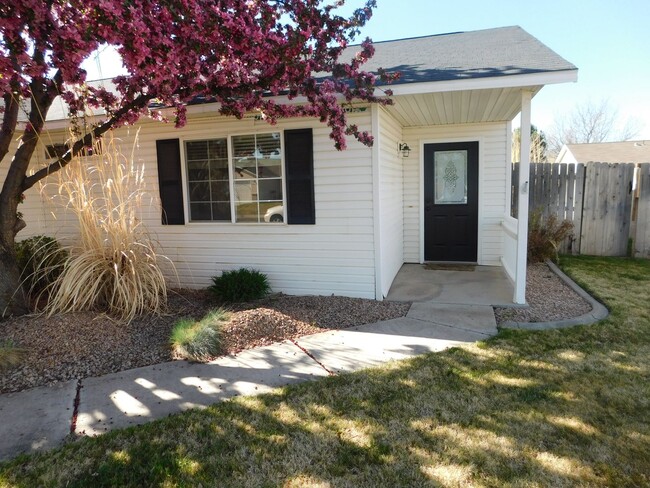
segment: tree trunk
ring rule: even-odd
[[[12,315],[21,315],[27,313],[28,309],[27,304],[26,297],[20,282],[20,271],[17,262],[13,244],[13,238],[11,243],[5,243],[0,236],[0,319]]]
[[[59,85],[55,80],[48,84],[44,79],[34,79],[30,86],[32,93],[30,107],[29,121],[26,125],[17,148],[9,165],[0,194],[0,318],[10,315],[20,315],[26,313],[28,309],[26,298],[20,282],[20,274],[14,248],[16,234],[25,227],[25,223],[17,214],[18,207],[31,158],[38,143],[39,137],[42,131],[47,113],[56,95],[55,88]],[[2,136],[6,139],[11,123],[15,127],[16,119],[8,121],[4,116]],[[61,76],[57,72],[56,79]]]

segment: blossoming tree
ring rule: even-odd
[[[375,74],[362,71],[361,66],[374,53],[370,41],[365,39],[354,59],[339,59],[344,47],[358,35],[360,27],[369,19],[376,2],[370,0],[347,19],[335,13],[345,0],[333,0],[330,6],[319,0],[84,0],[22,0],[0,4],[0,92],[3,98],[0,138],[0,174],[6,174],[0,193],[0,315],[25,311],[19,278],[14,249],[15,236],[26,224],[17,212],[22,193],[66,164],[90,142],[112,128],[135,122],[140,116],[163,117],[153,106],[173,107],[175,126],[185,124],[185,104],[199,95],[217,103],[222,114],[242,118],[246,112],[258,111],[272,124],[280,117],[316,116],[330,127],[335,148],[345,149],[345,137],[351,135],[370,146],[372,136],[347,123],[342,103],[357,99],[387,104],[387,100],[374,95]],[[29,163],[45,124],[47,112],[58,94],[67,102],[72,116],[93,107],[104,109],[102,119],[74,141],[69,150],[55,161],[30,173]],[[114,91],[89,85],[81,63],[102,45],[116,46],[127,74],[114,78]],[[18,139],[17,149],[9,151],[12,140]]]

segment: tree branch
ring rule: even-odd
[[[133,110],[138,110],[144,108],[152,98],[148,96],[140,95],[131,102],[118,110],[105,122],[97,126],[83,137],[75,142],[73,146],[61,157],[47,166],[39,170],[32,175],[25,178],[21,188],[23,192],[30,188],[40,180],[57,171],[67,166],[72,159],[81,152],[83,148],[92,144],[93,139],[99,137],[112,128],[124,115]]]

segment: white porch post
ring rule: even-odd
[[[527,243],[529,200],[530,144],[531,116],[531,100],[532,96],[531,91],[523,89],[521,95],[520,159],[518,189],[517,257],[516,261],[515,284],[514,297],[513,302],[519,304],[525,304],[526,271],[527,257]]]

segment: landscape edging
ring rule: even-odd
[[[553,272],[568,286],[592,306],[592,310],[584,314],[574,318],[543,322],[525,322],[507,321],[500,325],[499,328],[513,329],[536,330],[543,330],[565,328],[580,325],[590,325],[606,318],[609,314],[608,309],[594,298],[577,284],[563,272],[551,261],[545,262]]]

